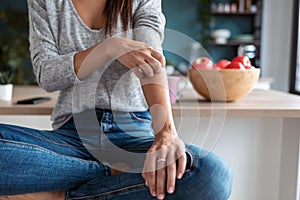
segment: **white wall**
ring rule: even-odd
[[[274,81],[271,88],[284,91],[288,91],[289,85],[290,61],[291,38],[292,32],[292,16],[293,0],[264,0],[264,8],[262,40],[262,51],[261,55],[262,59],[263,77],[272,77]]]
[[[212,150],[215,153],[219,155],[227,161],[233,170],[233,186],[230,200],[284,200],[279,198],[281,142],[282,134],[282,119],[272,118],[226,118],[222,127],[218,127],[221,133],[219,140],[215,140],[216,144]],[[221,119],[195,118],[188,117],[184,119],[175,118],[177,129],[178,127],[180,137],[187,143],[191,143],[196,145],[203,146],[203,134],[208,133],[208,139],[216,139],[215,130],[220,123],[215,121]],[[211,147],[205,144],[206,149]]]

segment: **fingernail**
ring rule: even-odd
[[[159,200],[163,200],[164,199],[164,195],[162,194],[161,193],[158,197]]]
[[[156,193],[154,192],[152,192],[152,196],[155,197],[156,197]]]
[[[168,193],[171,194],[174,192],[173,188],[171,187],[168,188]]]
[[[181,179],[183,175],[184,174],[179,173],[177,177],[179,179]]]
[[[145,183],[146,186],[148,186],[147,180]]]

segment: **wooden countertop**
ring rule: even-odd
[[[234,102],[209,102],[205,100],[201,97],[194,91],[190,90],[191,91],[186,90],[178,103],[173,106],[173,113],[175,116],[212,117],[212,116],[219,117],[254,117],[277,118],[300,118],[300,96],[273,90],[254,90],[246,96]]]
[[[13,97],[12,101],[0,101],[0,115],[49,115],[51,114],[56,101],[58,96],[58,92],[52,93],[48,93],[46,92],[42,89],[36,86],[14,86],[13,93]],[[29,98],[33,98],[34,97],[49,97],[52,99],[49,101],[34,105],[18,105],[15,103],[19,100],[21,100]]]
[[[289,94],[282,92],[270,90],[255,90],[247,96],[234,102],[229,103],[219,102],[208,102],[203,99],[192,90],[186,90],[183,94],[179,102],[172,106],[174,116],[197,117],[257,117],[300,118],[300,96]],[[47,93],[40,88],[32,86],[14,86],[13,100],[10,102],[0,101],[0,115],[50,115],[55,104],[59,92],[51,93]],[[51,97],[51,101],[41,103],[34,105],[16,105],[15,102],[22,99],[30,98],[33,97]]]

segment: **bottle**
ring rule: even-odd
[[[246,11],[250,11],[252,4],[252,0],[245,0],[245,9]]]
[[[223,13],[224,11],[225,4],[223,3],[218,3],[218,12]]]
[[[245,8],[245,0],[238,0],[238,11],[240,12],[244,12]]]
[[[231,5],[230,12],[232,13],[236,13],[237,11],[237,4],[235,3],[231,3],[230,7]]]
[[[224,12],[226,13],[230,13],[230,4],[229,3],[225,3],[224,6]]]

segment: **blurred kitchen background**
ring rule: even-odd
[[[176,52],[181,50],[191,55],[198,47],[193,41],[199,42],[207,51],[213,60],[215,62],[223,58],[230,59],[237,55],[242,54],[250,57],[254,66],[262,69],[262,77],[269,77],[273,79],[272,88],[284,91],[289,91],[290,83],[290,74],[292,39],[292,21],[294,4],[294,0],[187,0],[183,1],[177,0],[163,0],[163,10],[167,20],[166,28],[183,34],[191,38],[191,42],[182,43],[169,35],[166,38],[164,45]],[[23,48],[27,48],[27,41],[21,40],[16,42],[17,38],[27,38],[27,26],[26,22],[27,18],[27,7],[26,0],[16,0],[12,1],[0,1],[0,39],[1,45],[0,54],[3,55],[7,48],[14,47],[19,47],[10,54],[20,57],[20,62],[16,63],[12,63],[16,69],[14,80],[14,84],[35,84],[28,52],[24,52]],[[172,65],[184,74],[190,65],[189,60],[166,50],[165,54],[168,64]],[[4,64],[0,62],[0,67]],[[192,55],[188,58],[192,59]]]

